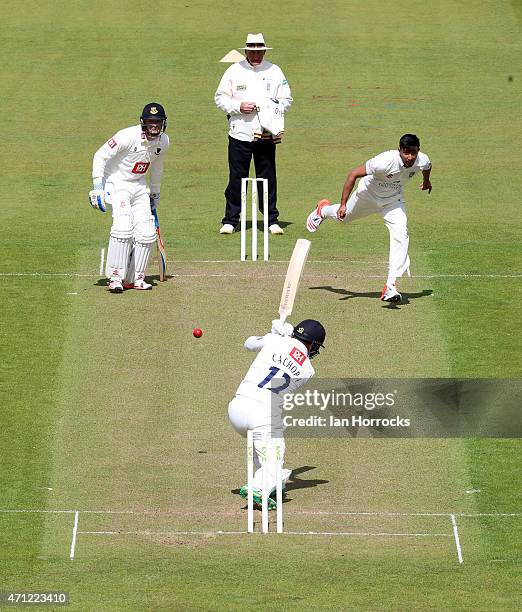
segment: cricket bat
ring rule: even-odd
[[[298,239],[295,244],[286,275],[279,308],[279,314],[281,323],[285,322],[287,318],[291,315],[297,291],[311,245],[311,241],[304,239]]]
[[[163,241],[161,236],[160,229],[159,221],[156,209],[153,209],[152,213],[154,217],[156,232],[156,241],[158,252],[159,279],[162,282],[166,280],[167,262],[167,257]]]

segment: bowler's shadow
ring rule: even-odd
[[[379,299],[382,293],[378,292],[357,292],[346,289],[329,286],[318,286],[314,287],[310,287],[311,290],[322,290],[327,291],[341,295],[340,300],[346,300],[356,298],[364,298]],[[400,306],[409,304],[411,300],[427,297],[433,294],[433,290],[429,289],[428,289],[415,293],[402,293],[402,300],[400,304],[388,303],[383,302],[383,307],[392,309],[396,309]]]

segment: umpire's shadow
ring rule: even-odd
[[[362,298],[379,299],[382,293],[378,292],[357,292],[346,289],[329,286],[317,286],[315,287],[309,287],[310,290],[322,290],[341,295],[340,300],[346,300],[356,298]],[[410,293],[402,292],[402,300],[400,304],[387,303],[383,303],[383,308],[396,309],[400,306],[409,304],[411,300],[427,297],[433,294],[433,290],[429,289],[425,289],[420,292]]]

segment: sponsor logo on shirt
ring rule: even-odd
[[[236,87],[236,91],[246,91],[247,87],[245,84],[238,84]]]
[[[385,178],[389,178],[389,179],[393,177],[393,174],[389,174],[385,176],[387,177]]]
[[[132,172],[134,174],[145,174],[150,166],[150,162],[139,162],[134,165]]]
[[[378,187],[384,190],[389,191],[396,191],[400,189],[401,185],[400,181],[396,180],[390,183],[382,181],[377,181],[377,183]]]
[[[114,138],[111,138],[108,142],[107,144],[111,149],[118,145]]]
[[[290,356],[301,366],[302,366],[307,357],[305,353],[295,347],[294,346],[290,352]]]

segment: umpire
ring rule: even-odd
[[[293,101],[288,83],[281,69],[276,65],[264,60],[264,55],[270,48],[265,45],[263,34],[258,34],[248,34],[244,49],[245,59],[232,65],[225,71],[215,94],[215,102],[218,108],[227,114],[229,125],[228,152],[229,174],[229,182],[225,191],[226,203],[225,215],[222,221],[221,234],[232,234],[238,224],[241,210],[241,179],[249,176],[250,164],[253,156],[256,177],[268,179],[269,231],[273,234],[284,234],[283,230],[278,223],[276,161],[276,146],[281,140],[282,132],[281,125],[274,121],[272,125],[279,125],[274,130],[269,120],[260,120],[261,110],[275,113],[282,117]],[[260,209],[263,200],[260,196]]]

